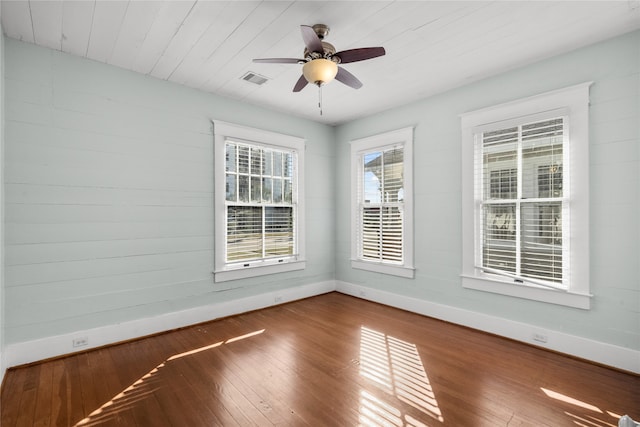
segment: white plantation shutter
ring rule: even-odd
[[[358,201],[359,207],[358,230],[357,237],[359,258],[366,260],[402,264],[404,253],[403,246],[404,234],[404,152],[403,147],[392,147],[386,149],[364,152],[359,156]]]
[[[476,193],[481,194],[481,205],[478,212],[481,229],[479,246],[481,269],[487,272],[512,277],[515,282],[529,282],[544,286],[564,289],[568,288],[568,237],[563,230],[568,230],[568,203],[564,197],[565,175],[565,145],[568,140],[566,117],[556,117],[480,132],[477,137],[478,149],[476,185],[480,186]]]

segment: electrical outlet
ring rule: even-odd
[[[547,343],[548,341],[548,337],[546,334],[540,333],[533,333],[532,338],[534,341],[542,343]]]
[[[88,337],[86,336],[82,337],[74,338],[72,341],[73,348],[74,347],[78,347],[87,346],[88,344]]]
[[[274,299],[275,303],[282,303],[283,301],[283,297],[280,295],[276,295]]]
[[[366,298],[367,296],[366,292],[364,290],[360,290],[359,292],[359,296],[362,298]]]

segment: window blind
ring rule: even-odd
[[[480,136],[481,152],[480,175],[475,182],[481,186],[480,224],[482,228],[480,246],[481,254],[479,267],[488,272],[513,278],[517,282],[531,282],[539,285],[565,289],[568,278],[562,265],[566,261],[565,238],[562,225],[568,206],[563,197],[563,178],[564,146],[566,139],[566,117],[558,117],[482,132]]]

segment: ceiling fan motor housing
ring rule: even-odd
[[[335,47],[331,44],[327,42],[322,41],[323,53],[317,52],[311,52],[305,47],[304,54],[304,58],[309,61],[315,59],[322,58],[334,61],[334,62],[339,63],[341,58],[333,56],[336,52]]]

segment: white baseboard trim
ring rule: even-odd
[[[498,317],[431,302],[341,281],[327,281],[257,295],[142,319],[50,337],[7,345],[0,357],[5,360],[0,369],[4,370],[11,367],[141,337],[203,322],[272,306],[279,304],[335,291],[360,298],[498,335],[634,373],[640,374],[640,351],[625,348]],[[71,341],[82,336],[88,338],[88,345],[74,348]],[[547,336],[547,343],[541,343],[532,339],[534,334]]]
[[[502,318],[418,299],[341,281],[336,281],[336,290],[341,293],[376,302],[490,333],[541,347],[616,368],[635,373],[640,375],[640,351],[600,342],[568,334]],[[548,338],[546,343],[537,342],[533,338],[534,334]]]
[[[17,366],[46,359],[141,337],[241,313],[247,312],[330,292],[335,290],[335,281],[327,281],[318,283],[289,288],[224,302],[127,322],[90,329],[24,342],[10,344],[6,346],[4,353],[6,363],[2,368]],[[81,347],[72,347],[72,341],[78,338],[87,338],[89,344]]]
[[[3,350],[0,354],[0,385],[2,385],[4,378],[6,372],[7,366],[5,362],[5,353]]]

